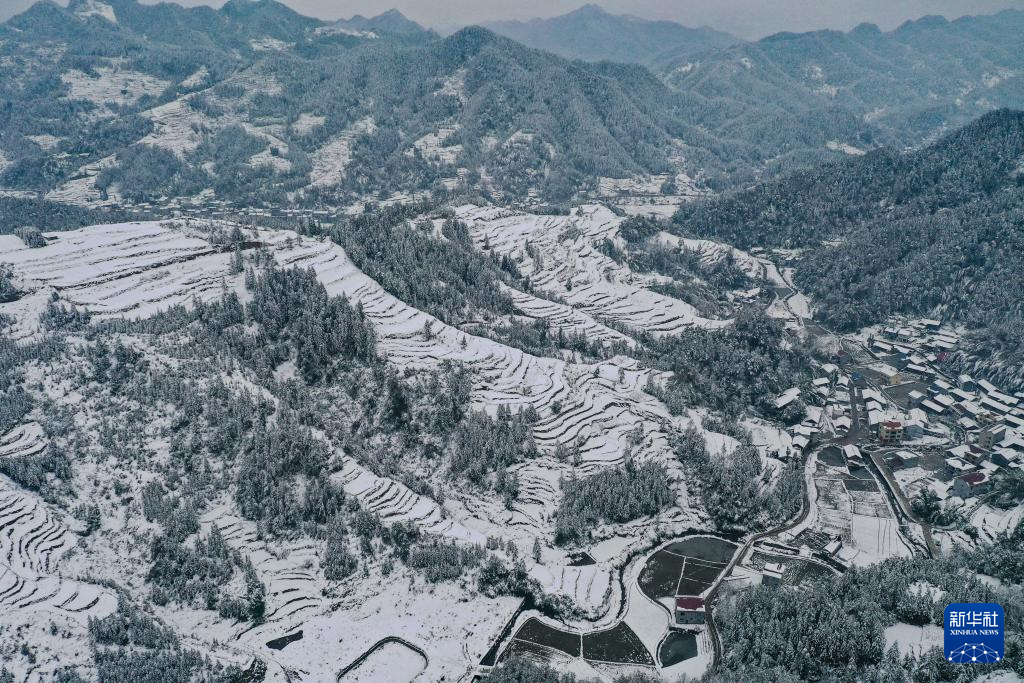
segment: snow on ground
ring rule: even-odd
[[[833,151],[840,151],[848,155],[855,156],[863,156],[866,152],[863,150],[847,143],[836,140],[831,140],[826,143],[826,148]]]
[[[862,491],[847,487],[845,468],[833,468],[818,460],[816,454],[812,454],[805,469],[805,477],[809,498],[813,503],[807,516],[801,523],[780,537],[789,542],[806,530],[842,539],[843,545],[838,556],[845,562],[861,566],[877,563],[889,557],[908,557],[913,554],[900,534],[899,525],[880,490]]]
[[[1002,670],[981,676],[975,679],[974,683],[1022,683],[1023,680],[1019,674],[1012,671]]]
[[[255,627],[244,622],[217,638],[229,641],[233,651],[258,655],[270,664],[267,681],[305,680],[316,681],[334,680],[337,673],[376,645],[380,640],[397,636],[426,651],[427,661],[405,646],[384,649],[384,654],[398,655],[394,671],[403,672],[426,668],[426,680],[439,680],[442,675],[471,668],[480,659],[519,601],[512,598],[490,599],[466,593],[464,588],[453,584],[415,585],[420,580],[400,566],[385,579],[374,566],[370,577],[352,579],[341,590],[340,600],[329,603],[325,597],[325,585],[319,566],[320,542],[303,540],[272,545],[260,539],[256,524],[238,517],[230,504],[213,508],[200,518],[205,533],[216,524],[229,545],[250,559],[267,589],[267,609],[265,621]],[[373,653],[343,680],[372,680],[363,677],[375,674],[381,664],[378,651]],[[278,651],[267,648],[267,642],[302,630],[303,638]],[[210,617],[205,613],[199,615],[183,613],[171,618],[181,628]],[[209,630],[223,631],[222,621]],[[389,676],[385,680],[405,680]]]
[[[111,102],[120,105],[130,105],[135,103],[145,95],[156,97],[170,86],[171,82],[143,73],[119,68],[115,65],[95,67],[96,76],[74,69],[61,73],[61,81],[69,87],[68,99],[77,100],[86,100],[102,107]]]
[[[522,315],[535,319],[546,320],[554,330],[561,330],[566,334],[584,334],[588,341],[621,342],[633,347],[637,344],[632,338],[597,321],[593,316],[567,305],[545,299],[502,285],[502,289],[511,298],[517,309]]]
[[[29,670],[18,671],[27,661],[20,657],[13,663],[16,680],[47,681],[55,668],[75,663],[88,648],[87,624],[89,618],[107,616],[117,607],[117,597],[111,590],[73,579],[62,571],[62,560],[77,546],[77,539],[60,516],[49,508],[40,497],[15,485],[0,475],[0,634],[10,631],[20,640],[27,638],[38,657]],[[29,423],[18,426],[0,438],[0,459],[37,455],[46,447],[46,441],[39,424]],[[42,631],[52,623],[66,635],[62,639]]]
[[[299,135],[307,135],[326,123],[326,117],[303,112],[297,118],[291,126],[293,132]]]
[[[808,320],[812,318],[812,314],[809,300],[803,293],[797,292],[790,296],[787,300],[788,307],[790,311],[799,317]]]
[[[356,667],[344,676],[341,680],[356,683],[371,683],[385,680],[397,683],[406,683],[412,681],[424,670],[426,663],[422,656],[402,643],[392,641],[383,644],[377,648]]]
[[[593,205],[575,208],[570,216],[533,215],[500,208],[467,205],[456,209],[457,217],[469,224],[471,235],[478,247],[511,257],[524,275],[529,276],[538,290],[552,293],[571,306],[600,319],[607,319],[657,335],[672,334],[694,325],[710,328],[718,328],[729,324],[729,320],[713,320],[702,317],[690,304],[647,290],[643,285],[659,281],[658,276],[645,276],[633,272],[626,266],[618,264],[599,250],[605,239],[614,239],[622,219],[603,206]]]
[[[327,187],[339,184],[345,178],[345,169],[350,160],[352,147],[360,136],[372,134],[377,129],[372,118],[366,117],[352,124],[341,133],[330,140],[311,155],[312,168],[311,177],[311,185],[315,187]]]
[[[30,290],[47,287],[57,291],[62,298],[100,316],[145,317],[176,304],[187,304],[197,297],[202,300],[213,300],[221,296],[229,279],[230,252],[216,248],[204,240],[153,222],[108,225],[47,234],[49,245],[35,249],[25,248],[0,251],[0,262],[10,265],[18,275],[28,281]]]
[[[597,363],[574,363],[535,356],[448,326],[388,294],[350,261],[342,249],[331,242],[300,237],[290,231],[250,231],[251,240],[261,243],[283,267],[312,267],[331,295],[344,295],[362,307],[377,335],[379,353],[403,368],[434,369],[446,360],[460,362],[474,375],[473,406],[494,412],[499,405],[536,407],[540,415],[533,434],[542,456],[516,467],[523,495],[510,512],[500,501],[457,490],[450,492],[443,507],[396,482],[372,474],[342,455],[335,475],[351,495],[389,521],[410,520],[429,533],[476,543],[488,535],[501,535],[527,549],[534,538],[551,534],[551,519],[559,497],[559,476],[574,470],[580,477],[623,462],[628,448],[639,461],[654,459],[666,465],[678,506],[658,517],[660,523],[695,529],[706,523],[701,514],[690,507],[680,468],[672,456],[662,424],[672,420],[664,405],[642,390],[653,374],[634,360],[619,356]],[[284,670],[303,672],[304,680],[326,680],[384,637],[398,635],[428,652],[426,679],[475,665],[514,607],[514,601],[467,597],[464,589],[454,586],[411,589],[393,576],[386,581],[359,580],[346,589],[342,604],[326,605],[318,566],[319,542],[299,541],[271,546],[227,503],[209,510],[202,518],[204,533],[216,524],[229,544],[250,558],[268,589],[267,622],[250,631],[216,637],[242,653],[257,654],[280,666],[267,680],[285,680]],[[52,291],[99,316],[144,317],[172,305],[216,298],[228,288],[239,287],[241,276],[229,275],[230,254],[204,240],[203,222],[112,224],[47,235],[48,246],[30,250],[14,239],[0,241],[0,263],[9,264],[30,292],[23,300],[44,301]],[[561,567],[557,562],[531,569],[549,588],[574,596],[584,608],[599,613],[612,581],[608,563],[587,567]],[[40,428],[29,424],[0,440],[0,451],[32,448]],[[265,641],[302,628],[305,637],[280,651],[266,651]],[[579,447],[579,465],[557,461],[553,455],[557,446]],[[650,524],[642,520],[623,532],[644,536]],[[173,613],[177,627],[187,629],[188,614]],[[573,320],[594,321],[559,309]],[[216,620],[212,632],[219,633],[227,627]],[[10,499],[20,510],[32,503]],[[66,594],[86,591],[76,583]],[[17,313],[28,320],[33,308]],[[387,593],[370,594],[386,584]],[[655,632],[643,633],[653,643]],[[656,629],[664,630],[665,614]]]
[[[214,526],[218,528],[229,546],[240,552],[252,562],[267,589],[266,627],[275,627],[280,623],[287,625],[300,622],[306,614],[318,612],[323,606],[324,600],[314,567],[318,565],[320,544],[308,539],[287,543],[284,548],[271,548],[260,536],[256,523],[239,517],[231,505],[220,505],[206,512],[199,520],[206,532]],[[263,628],[256,628],[257,633],[262,633]]]
[[[45,194],[45,198],[53,201],[91,207],[115,205],[119,203],[120,198],[116,188],[109,188],[106,199],[95,184],[95,178],[104,169],[117,163],[114,154],[93,162],[79,168],[72,178]]]
[[[294,47],[294,44],[279,40],[269,36],[262,36],[264,37],[250,39],[249,44],[252,49],[258,51],[285,51]]]
[[[971,512],[969,518],[970,524],[978,530],[984,539],[990,541],[995,539],[998,535],[1011,533],[1024,519],[1024,503],[1006,510],[1001,509],[982,503]]]
[[[35,422],[30,422],[19,425],[0,437],[0,459],[7,457],[34,456],[42,453],[46,446],[46,440],[41,426]]]
[[[454,164],[464,148],[461,144],[447,145],[447,140],[459,130],[459,124],[439,128],[437,131],[429,133],[416,140],[413,144],[413,149],[418,150],[424,160],[445,164]],[[412,150],[408,150],[407,154],[413,154]]]
[[[441,87],[437,90],[435,94],[445,96],[456,97],[462,103],[466,102],[465,82],[468,70],[463,68],[457,70],[451,75],[445,78]]]
[[[755,280],[770,278],[764,263],[746,252],[721,242],[705,239],[682,238],[662,230],[656,235],[656,239],[663,244],[683,247],[688,250],[700,254],[702,264],[706,266],[713,266],[721,261],[731,254],[737,265],[746,275]]]
[[[887,650],[895,643],[903,656],[909,654],[919,657],[928,650],[936,646],[941,647],[944,639],[944,631],[942,627],[931,624],[920,626],[912,625],[903,622],[899,622],[886,628],[884,632]]]
[[[108,4],[95,0],[85,0],[85,2],[79,4],[75,11],[76,17],[85,18],[95,16],[116,24],[117,18],[114,9]]]
[[[466,500],[475,516],[493,524],[548,528],[558,496],[558,476],[572,467],[551,458],[558,446],[580,449],[576,473],[583,475],[623,463],[628,448],[639,461],[653,459],[666,464],[684,517],[691,515],[679,465],[672,456],[661,423],[673,420],[664,405],[643,390],[653,373],[630,358],[618,357],[595,363],[569,363],[558,359],[537,357],[487,339],[467,334],[397,300],[354,266],[341,248],[328,242],[297,238],[292,232],[261,231],[257,236],[284,266],[313,267],[330,294],[343,295],[360,304],[377,332],[379,351],[402,369],[435,369],[444,361],[462,362],[474,375],[473,407],[493,412],[502,404],[516,410],[532,404],[540,414],[533,436],[543,457],[518,467],[525,496],[511,513],[498,501]],[[241,276],[229,274],[230,252],[213,247],[185,224],[147,222],[98,226],[48,235],[51,244],[36,250],[11,246],[0,251],[0,263],[10,264],[39,306],[41,292],[58,291],[60,297],[100,316],[145,317],[176,304],[189,305],[195,298],[212,301],[228,289],[241,287]],[[21,326],[31,326],[30,311],[22,311]],[[479,532],[487,528],[469,522],[463,522]],[[642,437],[639,443],[632,442],[638,432]],[[431,335],[422,333],[429,323]]]
[[[75,547],[76,539],[64,522],[48,509],[41,499],[10,484],[6,479],[0,481],[0,608],[0,612],[21,612],[21,616],[39,612],[61,612],[71,615],[78,615],[84,623],[88,616],[103,616],[116,609],[116,596],[109,590],[61,577],[58,572],[61,557]]]
[[[611,202],[631,215],[651,215],[670,219],[680,205],[697,197],[707,195],[708,191],[699,187],[696,181],[684,172],[678,172],[672,175],[666,174],[646,175],[627,178],[599,177],[596,190],[591,196]],[[665,188],[666,183],[671,180],[675,188]],[[684,160],[680,157],[674,160],[681,166]]]
[[[611,568],[602,564],[593,564],[584,566],[536,565],[531,566],[530,571],[531,576],[539,581],[547,592],[564,594],[569,596],[584,610],[595,616],[603,611],[610,597],[611,592],[617,588]]]
[[[383,522],[390,524],[397,521],[412,522],[426,533],[442,536],[457,540],[480,544],[485,543],[486,535],[469,529],[458,522],[446,517],[445,511],[432,499],[415,493],[404,485],[384,477],[379,477],[360,465],[351,457],[343,457],[341,470],[332,475],[332,480],[341,485],[346,493],[357,498],[363,508],[378,515]]]
[[[61,138],[51,135],[43,134],[41,135],[29,135],[24,137],[29,140],[30,140],[45,150],[51,150],[57,146],[60,142]]]
[[[792,448],[792,436],[786,431],[766,421],[756,418],[748,418],[741,423],[750,433],[752,443],[758,450],[762,457],[773,457],[779,454],[788,455]]]
[[[206,85],[210,75],[209,71],[205,65],[203,65],[179,84],[184,88],[189,89],[196,89]]]
[[[182,98],[156,107],[140,114],[153,122],[154,130],[140,140],[138,144],[150,145],[169,150],[180,156],[196,149],[205,137],[203,131],[218,128],[217,123],[204,114],[191,108],[187,99]]]
[[[474,669],[519,603],[515,598],[490,599],[469,593],[464,588],[454,584],[424,584],[399,568],[388,577],[374,576],[362,582],[334,606],[336,610],[314,616],[301,625],[304,637],[277,653],[262,648],[262,655],[270,654],[277,664],[296,672],[306,681],[333,681],[340,670],[348,666],[383,639],[396,636],[425,651],[428,659],[418,681],[459,680],[461,675]],[[377,657],[355,669],[358,678],[346,678],[342,680],[403,680],[400,676],[412,670],[413,664],[405,659],[414,655],[411,651],[390,649],[384,653],[401,656],[403,662],[391,662],[388,675],[382,678],[362,678],[378,666]],[[261,637],[277,637],[279,632],[269,628]]]

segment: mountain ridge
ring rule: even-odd
[[[630,15],[615,15],[594,4],[587,4],[566,14],[550,18],[521,21],[485,22],[483,26],[531,47],[548,51],[567,58],[588,61],[618,61],[651,65],[659,54],[672,50],[692,55],[742,42],[738,38],[708,27],[690,28],[668,20],[649,20]]]

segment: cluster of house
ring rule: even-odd
[[[973,442],[962,444],[947,450],[945,462],[945,472],[952,484],[946,489],[935,489],[941,499],[951,495],[961,499],[971,498],[986,493],[991,487],[993,477],[1003,468],[1021,470],[1024,466],[1024,430],[1010,428],[1005,423],[996,423],[985,427],[975,434]]]
[[[928,388],[928,393],[916,392],[911,394],[910,398],[919,402],[921,408],[933,414],[955,417],[957,425],[969,433],[976,433],[989,426],[1003,424],[1009,429],[1024,430],[1024,391],[1010,396],[985,380],[975,380],[965,374],[959,376],[955,384],[943,379],[935,379]]]
[[[905,326],[891,326],[883,329],[880,337],[869,338],[870,349],[876,354],[890,356],[894,365],[887,373],[892,384],[900,381],[899,373],[904,372],[923,377],[931,377],[935,375],[934,365],[943,362],[949,353],[956,350],[960,342],[960,336],[956,331],[943,327],[938,320],[922,319],[908,322]]]

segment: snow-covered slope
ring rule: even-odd
[[[683,422],[643,389],[655,373],[622,355],[598,362],[576,362],[536,356],[450,326],[394,297],[359,269],[338,245],[284,231],[246,229],[245,251],[262,250],[284,268],[312,268],[330,295],[345,296],[360,307],[375,330],[378,352],[402,371],[439,368],[446,361],[458,362],[472,374],[472,406],[493,413],[504,404],[514,411],[532,405],[540,416],[533,429],[540,457],[514,466],[522,492],[510,511],[500,500],[453,486],[442,503],[414,492],[400,482],[375,474],[338,448],[332,463],[333,478],[366,509],[388,522],[412,521],[425,535],[479,544],[490,536],[506,538],[526,553],[536,537],[550,537],[563,474],[583,476],[622,464],[627,450],[639,461],[654,460],[666,465],[677,504],[658,518],[660,527],[699,528],[707,524],[702,511],[693,507],[680,468],[669,448],[665,424]],[[515,607],[514,599],[467,598],[448,584],[425,593],[394,574],[385,581],[375,575],[354,580],[351,594],[340,604],[325,599],[325,582],[318,562],[323,541],[267,542],[253,522],[243,519],[233,502],[221,501],[202,512],[203,534],[216,526],[229,545],[251,561],[267,589],[266,619],[259,627],[233,626],[194,610],[165,611],[162,616],[182,633],[195,633],[205,649],[218,640],[217,656],[244,664],[256,656],[268,663],[268,680],[325,680],[386,637],[400,636],[428,653],[427,679],[475,665]],[[24,297],[0,306],[0,311],[15,318],[15,329],[40,331],[38,317],[52,293],[101,319],[147,317],[173,305],[212,300],[233,289],[242,292],[244,275],[231,273],[231,252],[210,242],[210,231],[229,229],[224,223],[172,221],[101,225],[63,233],[47,233],[47,246],[29,250],[13,237],[0,243],[0,263],[10,266]],[[53,609],[113,610],[114,596],[86,584],[50,577],[54,561],[74,543],[68,532],[34,497],[11,492],[4,498],[11,510],[26,511],[2,520],[15,547],[25,547],[17,566],[34,572],[37,588],[24,588],[12,579],[11,596],[44,596]],[[669,331],[690,324],[720,324],[693,318],[683,305],[629,283],[630,273],[610,268],[595,251],[581,272],[595,274],[590,301],[601,284],[595,276],[607,267],[615,278],[616,303],[588,305],[594,311],[613,312],[625,325],[661,321]],[[611,566],[570,567],[565,559],[552,558],[542,564],[530,563],[530,571],[548,591],[566,594],[590,614],[602,614],[616,590]],[[566,291],[566,304],[510,291],[521,311],[603,339],[631,342],[629,337],[606,326]],[[28,423],[0,439],[0,457],[41,448],[42,430]],[[305,636],[280,651],[267,652],[266,642],[302,630]],[[578,220],[595,231],[608,229],[604,214],[594,210]],[[578,463],[562,462],[555,455],[560,446],[579,451]],[[647,528],[642,520],[623,533],[640,536]],[[554,288],[558,276],[550,272],[546,281]]]
[[[569,216],[534,215],[501,208],[467,205],[456,209],[456,216],[468,224],[474,241],[479,247],[513,259],[523,274],[529,276],[537,289],[553,294],[573,307],[593,316],[657,335],[673,334],[693,325],[716,329],[730,323],[726,320],[713,320],[701,316],[691,305],[644,288],[660,280],[658,276],[634,273],[627,266],[617,263],[599,250],[606,239],[615,240],[622,219],[603,206],[592,205],[575,208]]]

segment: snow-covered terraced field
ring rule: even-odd
[[[62,557],[76,546],[76,538],[63,521],[35,494],[20,489],[0,475],[0,615],[0,623],[16,623],[39,611],[57,612],[83,623],[87,617],[105,616],[116,607],[116,596],[108,589],[60,577],[59,570]],[[0,458],[13,458],[39,455],[46,447],[46,438],[39,424],[33,422],[20,425],[0,437]]]
[[[602,253],[599,249],[606,239],[615,239],[622,219],[603,206],[594,205],[575,208],[570,216],[552,216],[528,214],[502,208],[467,205],[456,209],[456,216],[466,222],[477,247],[511,257],[539,290],[551,292],[571,306],[599,319],[605,319],[658,335],[673,334],[693,325],[716,329],[729,324],[729,320],[714,320],[703,317],[691,305],[644,288],[660,279],[656,276],[639,275]]]
[[[150,222],[118,224],[48,234],[49,245],[35,249],[25,248],[0,250],[0,262],[10,265],[18,275],[26,280],[29,288],[48,287],[58,291],[61,297],[99,316],[145,317],[176,304],[187,304],[197,297],[202,300],[212,300],[222,295],[224,283],[230,278],[229,268],[230,254],[197,237]]]
[[[542,417],[535,427],[535,440],[542,453],[552,454],[558,446],[579,450],[579,471],[585,473],[621,463],[628,447],[638,460],[657,459],[679,473],[660,425],[671,418],[662,404],[642,390],[652,374],[632,360],[618,357],[597,364],[575,364],[556,359],[537,357],[484,338],[469,335],[401,302],[356,268],[341,248],[326,241],[303,239],[288,231],[260,231],[257,237],[284,267],[312,267],[332,295],[343,295],[360,304],[377,332],[379,351],[401,368],[435,369],[444,361],[460,362],[474,373],[474,406],[493,412],[502,404],[516,410],[532,403]],[[31,289],[54,288],[66,299],[100,316],[144,317],[175,304],[188,304],[195,298],[209,300],[221,296],[224,286],[239,287],[241,275],[232,280],[229,271],[230,254],[209,244],[196,227],[150,222],[106,225],[47,235],[51,243],[41,249],[9,248],[9,239],[0,250],[0,263],[8,263]],[[557,500],[557,486],[537,487],[533,511],[525,510],[522,522],[533,524],[547,519]],[[645,439],[633,445],[632,435],[638,427]],[[536,463],[537,479],[544,479],[545,464]],[[685,490],[679,485],[680,501],[685,510]],[[433,331],[429,338],[422,333],[428,321]]]
[[[317,150],[311,155],[312,171],[310,177],[312,187],[328,187],[339,184],[345,178],[345,170],[351,158],[351,150],[357,139],[363,135],[372,134],[376,128],[374,121],[370,118],[364,118],[352,124],[344,131],[327,142],[324,146]]]
[[[202,131],[218,128],[217,122],[204,114],[191,108],[186,98],[180,98],[141,113],[153,123],[153,131],[139,141],[139,144],[161,147],[181,156],[196,149],[202,141],[203,137]]]
[[[115,66],[102,66],[95,69],[95,76],[73,69],[61,74],[61,80],[69,89],[68,100],[86,100],[102,107],[109,103],[120,105],[133,104],[145,95],[157,96],[172,84],[168,81],[159,79],[147,74],[119,68]]]
[[[530,318],[546,320],[555,330],[561,329],[565,334],[583,334],[589,341],[612,342],[622,342],[632,347],[637,344],[632,338],[598,321],[591,315],[568,305],[548,300],[502,285],[503,290],[507,293],[521,314]]]
[[[355,496],[363,508],[377,514],[386,524],[400,521],[413,523],[426,533],[474,543],[482,544],[486,539],[484,534],[468,529],[458,522],[446,517],[440,506],[433,500],[415,493],[404,485],[387,478],[377,476],[357,463],[354,459],[345,456],[341,470],[332,475],[332,480],[341,485],[347,494]]]
[[[30,456],[39,454],[46,448],[46,440],[41,426],[34,421],[17,426],[0,437],[0,459],[7,457]]]
[[[654,460],[665,464],[678,504],[658,518],[665,524],[696,529],[706,522],[701,512],[691,507],[680,467],[672,455],[664,424],[686,420],[671,416],[663,404],[643,390],[649,381],[663,377],[624,355],[589,364],[541,357],[451,327],[395,298],[359,269],[334,242],[301,237],[289,231],[249,230],[250,245],[266,249],[281,267],[312,268],[329,293],[359,304],[376,332],[379,353],[402,369],[435,369],[448,360],[462,364],[473,376],[472,406],[493,413],[503,404],[515,411],[532,405],[540,414],[532,432],[541,456],[514,466],[522,494],[509,511],[500,499],[452,487],[443,506],[393,480],[373,474],[342,453],[333,477],[365,509],[375,512],[386,522],[408,521],[432,535],[476,544],[495,534],[514,541],[525,551],[536,537],[549,537],[564,475],[585,476],[623,463],[627,452],[639,461]],[[489,601],[479,596],[469,602],[439,597],[448,587],[429,594],[403,587],[396,594],[374,593],[374,587],[345,588],[340,603],[328,604],[319,561],[323,542],[310,540],[270,544],[259,537],[256,524],[242,519],[231,504],[208,510],[200,519],[204,534],[216,525],[229,545],[251,560],[267,589],[266,621],[257,627],[239,626],[221,633],[232,649],[257,655],[269,665],[267,680],[325,680],[382,638],[398,635],[424,648],[430,658],[423,677],[474,667],[515,606],[512,600]],[[0,263],[10,264],[32,307],[3,309],[16,317],[36,316],[51,291],[101,317],[145,317],[176,304],[189,305],[194,299],[211,300],[242,286],[242,276],[230,274],[231,253],[209,243],[206,229],[227,225],[177,221],[104,225],[48,235],[49,245],[30,250],[14,238],[0,239]],[[18,549],[20,575],[48,570],[74,542],[65,528],[45,521],[45,509],[11,495],[0,502],[0,510],[19,510],[18,521],[0,516],[0,525],[13,530],[0,541]],[[593,616],[604,613],[616,583],[609,564],[570,568],[555,562],[530,569],[549,590],[568,595]],[[41,598],[41,606],[92,613],[115,607],[116,599],[92,586],[38,577],[34,593],[12,578],[0,588],[19,602]],[[596,339],[633,341],[600,322],[586,306],[556,303],[509,290],[521,313]],[[679,302],[622,284],[619,320],[635,314],[643,321],[667,320]],[[44,438],[38,425],[27,424],[0,438],[0,457],[41,449]],[[596,241],[608,226],[601,210],[578,219]],[[268,650],[265,643],[302,629],[305,636],[282,650]],[[636,290],[662,302],[653,308],[637,307],[624,292]],[[626,535],[644,535],[644,521],[625,527]],[[700,321],[679,318],[665,329],[679,329]],[[603,272],[596,253],[586,272]],[[612,280],[633,278],[631,273],[612,270]],[[554,288],[559,274],[545,273]],[[384,610],[401,618],[378,619]],[[310,653],[332,650],[319,660]],[[550,227],[554,233],[572,225]]]
[[[265,624],[252,630],[243,631],[238,637],[247,641],[262,644],[264,631],[272,626],[276,630],[289,628],[321,610],[323,599],[315,568],[318,563],[319,547],[313,540],[289,544],[284,554],[273,553],[259,536],[256,523],[238,517],[229,506],[218,506],[205,513],[199,520],[206,531],[216,525],[228,545],[250,560],[267,589],[267,600]]]
[[[306,239],[287,248],[275,249],[275,256],[283,266],[312,267],[331,294],[347,296],[351,301],[360,303],[377,333],[378,349],[399,367],[433,369],[445,360],[462,363],[475,374],[473,399],[476,406],[494,412],[499,405],[508,405],[514,410],[532,404],[542,416],[533,433],[541,451],[552,452],[558,446],[579,446],[584,470],[595,466],[622,464],[630,433],[639,425],[648,437],[633,453],[639,458],[667,456],[666,439],[658,425],[670,416],[662,404],[641,390],[650,374],[629,360],[619,358],[596,364],[574,364],[551,358],[536,357],[485,338],[471,336],[401,302],[356,268],[339,247]],[[289,232],[260,237],[270,244],[287,242]],[[422,332],[429,322],[432,332],[429,338]],[[561,404],[561,411],[555,415],[551,404]]]
[[[76,545],[75,538],[64,523],[53,514],[37,496],[17,489],[0,480],[0,611],[3,615],[0,622],[14,623],[26,619],[34,612],[57,612],[83,621],[88,617],[104,617],[116,608],[116,596],[109,590],[89,584],[63,578],[58,575],[61,557]]]
[[[429,133],[416,140],[413,145],[413,149],[417,150],[424,160],[447,164],[453,164],[461,153],[463,148],[461,144],[447,145],[447,140],[460,129],[456,123],[455,125],[441,128],[434,132]],[[413,154],[412,150],[408,150],[407,154]]]
[[[593,614],[599,614],[607,602],[614,587],[614,574],[608,566],[600,564],[592,564],[584,566],[559,566],[533,565],[530,570],[531,576],[539,581],[547,592],[564,594],[573,598],[577,605]]]

